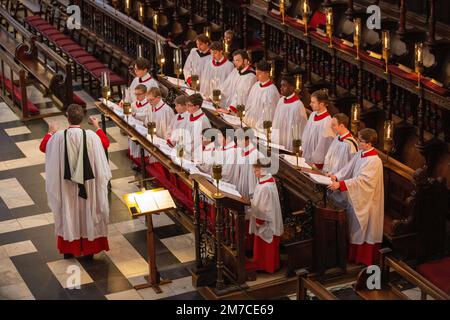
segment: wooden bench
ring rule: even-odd
[[[380,262],[381,274],[381,289],[371,289],[367,288],[367,280],[372,273],[367,273],[367,268],[363,269],[358,276],[355,286],[355,292],[365,300],[407,300],[409,299],[396,284],[390,281],[391,270],[416,287],[418,287],[421,293],[421,300],[426,300],[428,295],[429,296],[436,300],[450,300],[450,296],[409,266],[404,262],[395,258],[391,254],[392,250],[388,248],[380,250],[381,256]]]
[[[127,83],[124,79],[104,65],[100,60],[96,58],[85,49],[74,41],[68,36],[64,34],[65,24],[65,20],[61,18],[55,19],[54,14],[54,8],[42,1],[42,13],[45,17],[37,16],[30,16],[25,19],[25,24],[44,42],[64,56],[68,61],[73,62],[75,67],[74,74],[76,79],[77,75],[77,65],[81,70],[82,87],[85,87],[84,75],[88,76],[88,88],[91,93],[100,96],[100,80],[102,72],[109,72],[112,91],[120,96],[120,86]]]
[[[38,85],[41,85],[45,94],[51,93],[58,101],[63,108],[74,102],[78,103],[85,107],[86,105],[78,96],[73,93],[71,70],[71,64],[64,60],[49,48],[43,44],[36,41],[36,37],[27,30],[21,25],[2,8],[0,8],[0,16],[2,24],[0,28],[0,37],[1,41],[0,45],[12,56],[27,70],[29,75],[36,79]]]
[[[26,88],[27,88],[27,73],[22,66],[18,65],[8,53],[2,49],[0,49],[0,86],[2,97],[6,104],[17,113],[21,115],[20,119],[24,121],[40,118],[42,117],[38,108],[33,103],[28,100]]]

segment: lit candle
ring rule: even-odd
[[[331,26],[333,23],[333,13],[332,8],[327,8],[326,13],[326,21],[327,25]]]
[[[143,58],[144,56],[144,49],[142,44],[139,44],[137,47],[137,54],[138,58]]]
[[[143,5],[141,2],[139,5],[139,17],[142,23],[144,15],[143,13],[144,7],[143,9]]]
[[[361,30],[360,31],[361,25],[361,20],[362,19],[358,18],[354,20],[355,27],[354,38],[354,43],[357,45],[359,45],[359,41]]]
[[[417,43],[416,45],[415,43],[416,53],[416,61],[418,64],[422,64],[423,60],[423,44],[421,43]]]
[[[158,14],[156,11],[153,17],[153,23],[155,27],[157,27],[159,23]]]
[[[128,16],[129,14],[130,8],[130,4],[129,0],[126,0],[125,3],[125,11]]]
[[[306,0],[304,0],[303,5],[303,15],[308,15],[309,13],[309,8],[308,1]]]
[[[296,91],[300,91],[301,89],[301,80],[302,82],[301,76],[302,75],[298,74],[296,76]]]

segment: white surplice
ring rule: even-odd
[[[98,238],[107,236],[107,226],[109,218],[109,206],[107,185],[111,177],[111,171],[100,138],[92,130],[86,130],[86,144],[89,161],[95,178],[84,182],[87,194],[87,200],[78,196],[78,184],[64,178],[64,131],[59,131],[52,136],[47,145],[45,155],[46,189],[49,206],[54,215],[56,234],[69,242],[83,238],[93,241]],[[68,128],[67,133],[67,146],[75,155],[79,153],[82,146],[82,130],[78,128]],[[73,175],[77,166],[77,158],[69,157],[69,165]]]
[[[220,85],[224,83],[227,78],[233,70],[234,66],[228,59],[224,57],[221,61],[217,61],[211,57],[210,61],[206,63],[200,76],[200,93],[206,98],[212,98],[213,92],[213,81],[217,81],[217,89],[220,89]]]
[[[208,118],[201,108],[189,115],[189,119],[188,120],[186,134],[183,138],[183,144],[185,145],[186,157],[190,160],[197,163],[202,161],[202,131],[207,128],[211,128],[210,122]]]
[[[244,121],[249,127],[255,128],[262,129],[263,120],[263,106],[265,105],[270,112],[267,118],[273,119],[274,112],[280,97],[278,90],[271,80],[270,80],[263,84],[256,82],[253,86],[250,92],[247,100]]]
[[[249,233],[254,234],[266,242],[271,243],[273,239],[273,236],[281,236],[283,232],[283,222],[281,209],[277,187],[272,175],[267,175],[261,178],[255,188],[253,197],[251,201]],[[265,220],[262,225],[258,226],[255,219]]]
[[[242,196],[250,200],[253,195],[254,191],[257,182],[258,182],[253,170],[253,166],[262,155],[257,149],[256,145],[250,144],[244,148],[240,148],[238,151],[238,156],[239,176],[237,184],[237,189]]]
[[[331,117],[327,111],[326,111],[318,115],[314,110],[310,115],[302,135],[302,143],[303,157],[307,163],[319,164],[323,164],[325,159],[326,154],[335,136],[335,135],[331,127]]]
[[[203,71],[205,65],[211,58],[211,54],[209,49],[205,52],[203,53],[199,50],[196,48],[192,48],[185,62],[184,68],[183,69],[183,73],[185,81],[186,81],[187,83],[191,76],[194,71],[199,77]]]
[[[252,87],[256,82],[256,78],[255,71],[249,66],[240,71],[235,68],[230,74],[222,85],[220,89],[222,94],[221,107],[228,109],[236,113],[236,107],[238,102],[246,105],[249,93]],[[239,96],[242,101],[237,101]]]
[[[342,169],[352,158],[357,151],[357,143],[349,131],[348,133],[335,137],[330,146],[326,155],[323,170],[323,172],[330,173],[335,173]]]
[[[187,127],[189,119],[189,114],[187,111],[181,114],[175,114],[169,126],[169,129],[166,136],[168,143],[172,146],[176,146],[178,142],[180,137],[184,135],[184,130],[187,130]]]
[[[363,153],[362,150],[356,153],[350,162],[336,174],[338,181],[344,181],[347,191],[344,191],[347,195],[349,202],[347,209],[350,233],[350,243],[355,244],[362,244],[365,242],[369,244],[381,243],[383,236],[384,202],[383,165],[381,160],[373,149]]]
[[[273,132],[272,133],[272,138],[274,143],[282,145],[289,150],[293,150],[293,133],[292,128],[294,124],[299,125],[300,138],[306,125],[307,119],[306,111],[303,104],[294,92],[293,94],[288,97],[282,97],[278,102],[275,112],[272,125]]]
[[[159,88],[158,82],[153,78],[151,76],[148,72],[143,77],[139,78],[140,77],[135,77],[131,83],[129,88],[129,92],[131,101],[135,101],[136,97],[134,92],[136,87],[140,84],[142,84],[146,86],[147,90],[153,87]]]

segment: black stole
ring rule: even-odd
[[[83,180],[84,182],[95,178],[93,172],[88,156],[87,150],[86,137],[86,132],[82,128],[83,138],[82,142],[83,154]],[[64,180],[71,180],[70,164],[69,164],[67,148],[67,128],[64,132]],[[82,184],[78,184],[78,190],[79,188],[78,196],[84,199],[87,199],[87,194],[86,189],[84,183]]]

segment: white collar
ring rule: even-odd
[[[271,81],[270,77],[266,82],[262,83],[260,81],[260,85],[263,86],[264,86]]]
[[[267,175],[266,175],[259,179],[259,183],[263,183],[271,179],[272,177],[273,176],[269,174]]]
[[[284,98],[286,99],[290,99],[294,97],[295,96],[295,92],[290,95],[290,96]]]
[[[191,115],[194,117],[195,117],[199,115],[203,112],[201,108],[200,108]]]
[[[327,112],[329,111],[326,109],[324,109],[326,110],[321,113],[318,113],[316,110],[316,115],[319,116],[320,116],[326,113]]]
[[[233,141],[231,141],[222,148],[225,150],[227,150],[234,147],[235,146],[235,142]]]
[[[338,136],[341,140],[342,138],[343,137],[349,134],[350,133],[347,129],[346,133],[343,134]]]

